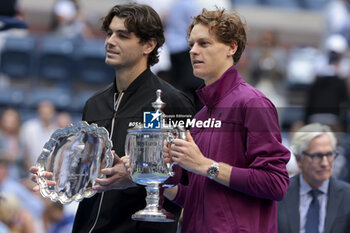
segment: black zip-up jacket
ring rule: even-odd
[[[162,90],[162,101],[166,103],[163,112],[167,115],[179,114],[188,115],[194,115],[194,107],[192,101],[184,94],[156,76],[148,68],[137,78],[136,78],[124,92],[116,113],[114,107],[114,99],[118,94],[115,81],[106,88],[98,92],[87,101],[84,108],[83,119],[89,123],[97,123],[98,126],[103,126],[111,133],[112,118],[115,117],[115,124],[112,138],[113,148],[119,157],[124,156],[125,140],[128,128],[132,128],[136,122],[143,122],[143,112],[153,110],[151,103],[155,101],[157,88]],[[137,187],[121,190],[111,190],[104,193],[102,204],[97,222],[92,232],[99,233],[175,233],[177,228],[177,223],[158,223],[135,221],[131,219],[131,215],[144,208],[146,204],[145,200],[146,192],[143,187]],[[73,233],[88,233],[93,226],[97,216],[101,198],[101,194],[99,193],[92,197],[84,199],[79,205],[75,219]],[[181,211],[180,207],[165,199],[164,208],[176,215],[177,220]]]

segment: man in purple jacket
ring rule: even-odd
[[[172,145],[163,147],[166,160],[170,159],[189,171],[189,186],[180,185],[166,189],[165,196],[184,208],[182,232],[189,233],[219,233],[234,232],[277,233],[277,216],[276,201],[283,199],[289,184],[286,166],[291,153],[282,145],[277,113],[273,104],[260,92],[243,81],[235,65],[238,61],[245,47],[246,41],[246,27],[237,14],[233,13],[228,13],[224,10],[208,11],[204,9],[202,13],[195,18],[189,28],[189,38],[190,54],[194,75],[204,80],[205,85],[196,91],[205,106],[196,115],[194,120],[188,123],[192,126],[191,132],[187,132],[187,140],[176,139]]]

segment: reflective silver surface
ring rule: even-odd
[[[37,161],[36,165],[39,169],[38,173],[39,177],[38,181],[40,188],[40,192],[42,196],[53,201],[60,201],[63,205],[74,201],[80,201],[84,198],[92,196],[97,192],[91,189],[95,182],[96,178],[105,176],[100,174],[100,170],[105,167],[111,167],[113,163],[112,144],[107,130],[94,124],[90,125],[82,120],[80,123],[70,125],[63,129],[59,129],[54,132],[49,140],[45,145]],[[46,180],[52,180],[56,182],[56,186],[51,186],[47,185]],[[53,173],[52,179],[44,176],[45,171]]]
[[[125,148],[126,155],[130,155],[130,165],[132,178],[135,183],[146,186],[147,195],[146,200],[147,203],[146,208],[135,213],[131,218],[135,220],[157,222],[168,222],[175,221],[175,216],[169,213],[162,208],[162,203],[163,199],[161,187],[167,186],[168,187],[176,185],[179,181],[181,177],[181,168],[172,164],[167,164],[164,162],[163,151],[163,145],[164,141],[170,142],[175,138],[179,138],[180,134],[178,129],[167,128],[157,129],[139,129],[136,128],[128,130]]]
[[[180,167],[173,164],[167,164],[164,162],[163,149],[164,142],[170,143],[176,138],[180,138],[185,139],[183,129],[171,127],[162,121],[163,113],[161,110],[166,104],[161,99],[161,95],[162,91],[159,88],[156,92],[156,100],[151,104],[155,110],[154,114],[156,115],[160,114],[160,127],[156,128],[148,128],[146,122],[142,125],[129,129],[125,144],[125,153],[130,156],[130,161],[131,175],[134,182],[141,185],[145,185],[147,193],[146,200],[146,207],[132,215],[132,220],[156,222],[171,222],[176,220],[175,216],[165,210],[162,206],[164,197],[163,196],[163,188],[176,185],[180,180],[182,171]]]
[[[126,140],[126,154],[130,156],[130,165],[132,176],[133,181],[138,184],[145,185],[150,182],[154,182],[163,183],[170,177],[174,175],[171,165],[164,162],[163,151],[163,145],[164,141],[168,141],[180,134],[174,129],[164,130],[164,127],[162,130],[154,129],[130,130]]]

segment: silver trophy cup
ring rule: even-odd
[[[166,125],[162,124],[161,128],[145,128],[142,125],[129,129],[125,145],[125,153],[130,156],[130,164],[132,180],[136,183],[145,186],[147,192],[146,201],[146,207],[132,215],[132,220],[155,222],[171,222],[176,220],[175,216],[162,208],[163,198],[163,187],[168,187],[176,185],[179,181],[181,177],[181,167],[173,164],[168,164],[164,162],[163,151],[163,146],[165,142],[170,143],[176,138],[184,138],[184,130],[177,128],[173,128]],[[161,91],[157,89],[157,100],[152,105],[158,112],[165,105],[160,99]]]
[[[80,201],[84,198],[92,196],[97,192],[91,188],[95,183],[96,178],[101,178],[105,176],[100,173],[101,168],[111,167],[113,163],[113,156],[111,151],[112,147],[112,143],[108,136],[108,132],[104,127],[99,127],[95,124],[90,124],[82,121],[76,124],[72,124],[63,129],[59,129],[54,132],[49,140],[44,146],[42,152],[37,160],[36,166],[38,167],[38,183],[40,188],[40,192],[42,196],[53,201],[59,201],[63,204],[67,204],[73,201]],[[55,181],[57,185],[47,185],[47,180]],[[48,178],[45,174],[48,172],[53,176]]]

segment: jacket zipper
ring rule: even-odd
[[[124,94],[124,93],[122,90],[121,93],[120,91],[116,100],[116,92],[114,95],[114,114],[112,120],[111,130],[109,138],[112,140],[114,129],[115,122],[117,114],[117,111],[119,108],[120,103],[122,98]],[[101,209],[104,196],[104,192],[102,192],[96,217],[93,225],[89,231],[89,233],[91,233],[96,225],[97,224]]]
[[[117,114],[117,112],[119,108],[121,100],[124,94],[124,93],[122,90],[121,93],[120,91],[116,100],[115,96],[116,98],[116,94],[115,92],[114,99],[114,114],[113,116],[111,129],[110,138],[112,141],[112,138],[114,130],[114,126]]]

